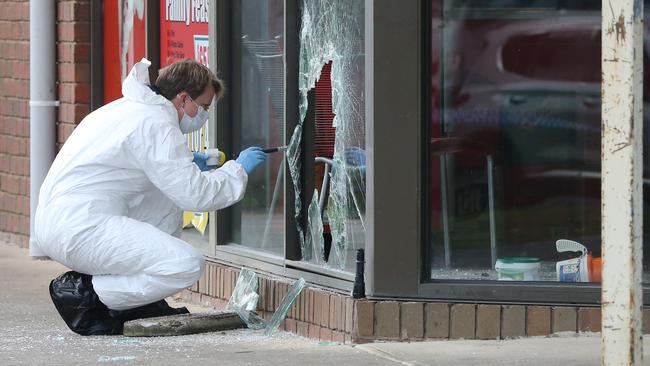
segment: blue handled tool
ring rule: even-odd
[[[283,152],[287,150],[287,146],[278,146],[280,147],[276,147],[264,149],[262,150],[263,152],[269,154],[267,153]]]

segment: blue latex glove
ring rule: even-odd
[[[366,151],[357,147],[352,147],[345,150],[344,155],[345,161],[346,159],[346,164],[350,167],[354,167],[358,168],[358,171],[361,176],[365,178],[366,170]]]
[[[216,167],[214,166],[208,166],[206,162],[207,158],[208,160],[208,156],[206,153],[198,152],[193,152],[194,159],[193,162],[198,166],[201,171],[207,171],[212,169]]]
[[[357,147],[352,147],[345,150],[344,155],[347,165],[351,165],[356,167],[365,168],[366,162],[366,154],[364,150]]]
[[[236,162],[242,165],[247,174],[251,174],[258,166],[267,160],[267,154],[263,152],[260,147],[249,147],[240,153],[236,160]]]

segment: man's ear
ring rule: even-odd
[[[188,95],[189,95],[186,91],[182,91],[177,94],[177,98],[179,98],[180,105],[184,105],[186,103]]]

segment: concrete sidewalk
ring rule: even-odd
[[[243,329],[232,331],[185,336],[158,338],[133,338],[118,336],[81,337],[69,331],[54,309],[47,291],[49,281],[67,268],[50,261],[36,261],[29,258],[27,250],[0,243],[0,365],[73,365],[106,364],[161,365],[318,365],[535,365],[599,365],[600,338],[598,334],[524,339],[505,341],[434,341],[407,343],[378,343],[352,346],[318,342],[287,333],[279,333],[271,337],[265,337],[258,332]],[[194,306],[188,306],[192,312],[206,311],[210,309]],[[649,353],[645,351],[646,364],[650,364]],[[650,345],[646,337],[644,344],[646,350]],[[172,306],[187,305],[172,302]]]

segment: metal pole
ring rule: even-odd
[[[444,253],[445,267],[447,268],[451,267],[451,252],[449,232],[449,212],[448,207],[447,166],[447,162],[446,155],[442,154],[440,157],[441,167],[441,189],[442,217],[443,233]]]
[[[59,104],[56,97],[56,1],[36,1],[32,0],[29,4],[30,18],[30,130],[30,256],[36,257],[45,256],[37,246],[34,239],[34,222],[40,188],[55,157],[56,151],[56,108]]]
[[[493,181],[493,174],[494,166],[493,159],[492,155],[487,155],[487,170],[488,192],[488,205],[489,213],[490,235],[490,242],[491,264],[493,269],[495,265],[497,260],[498,253],[497,250],[496,235],[495,212],[494,186]]]
[[[603,276],[602,291],[602,365],[643,365],[641,319],[642,297],[641,279],[642,263],[642,119],[643,103],[642,92],[643,70],[643,1],[639,0],[602,1],[602,179],[601,193]]]

